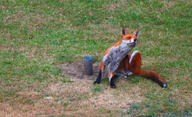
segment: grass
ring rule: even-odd
[[[131,104],[129,109],[124,113],[121,109],[117,107],[112,109],[101,107],[101,110],[109,110],[100,112],[96,111],[95,115],[121,115],[121,113],[126,116],[174,116],[187,115],[191,116],[192,110],[191,92],[192,90],[192,36],[192,2],[189,0],[176,0],[174,1],[168,0],[81,0],[1,0],[0,3],[0,104],[11,103],[15,100],[14,107],[17,104],[24,104],[34,106],[35,101],[30,98],[21,97],[18,93],[25,90],[38,92],[40,97],[47,95],[45,90],[52,84],[60,82],[65,85],[68,81],[70,86],[73,82],[65,78],[65,74],[63,75],[62,70],[57,67],[58,64],[73,63],[77,61],[81,61],[83,56],[90,55],[100,61],[105,50],[111,45],[118,41],[120,37],[120,31],[122,26],[126,26],[130,32],[140,29],[139,45],[133,50],[138,50],[142,53],[143,63],[143,68],[148,69],[154,69],[162,75],[168,82],[168,89],[161,89],[158,85],[140,77],[131,77],[130,79],[117,81],[118,88],[110,92],[117,95],[128,92],[134,94],[134,88],[140,88],[139,93],[143,94],[143,101]],[[91,86],[90,91],[94,95],[88,95],[86,99],[102,94],[104,94],[108,91],[107,82],[97,86]],[[64,105],[66,110],[71,110],[72,112],[63,115],[76,115],[75,110],[71,105],[74,103],[58,103],[53,105],[59,110],[59,105]],[[72,101],[75,103],[81,102],[85,98]],[[62,117],[63,113],[55,114]],[[70,98],[70,96],[66,97],[63,98]],[[88,104],[88,110],[90,109]]]
[[[95,85],[97,86],[92,89],[94,92],[103,92],[103,90],[106,90],[99,85]]]

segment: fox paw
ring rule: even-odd
[[[160,85],[164,88],[168,87],[167,86],[167,83],[163,83]]]
[[[96,80],[96,81],[93,82],[93,84],[99,84],[100,82]]]
[[[115,84],[111,84],[110,87],[112,88],[116,88],[116,85]]]

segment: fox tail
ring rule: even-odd
[[[151,80],[156,82],[161,86],[165,88],[166,86],[167,88],[167,84],[166,80],[161,77],[160,74],[154,71],[150,70],[141,70],[139,75],[140,75],[147,78],[151,79]]]

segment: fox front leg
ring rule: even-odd
[[[111,89],[112,88],[116,88],[115,82],[114,79],[115,81],[115,76],[113,72],[110,72],[108,76]]]

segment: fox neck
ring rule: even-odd
[[[122,49],[126,49],[124,50],[130,51],[135,47],[133,46],[123,42],[123,40],[120,40],[119,43],[119,47]]]

